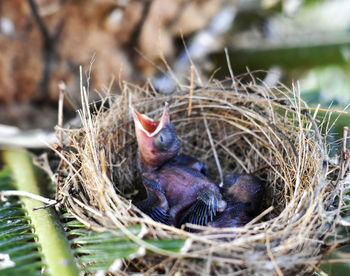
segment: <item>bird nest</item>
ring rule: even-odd
[[[327,247],[325,240],[335,229],[335,219],[339,213],[339,208],[334,208],[333,204],[341,189],[337,178],[339,170],[328,165],[325,141],[318,126],[326,128],[326,122],[315,122],[317,118],[300,98],[297,91],[291,91],[283,86],[271,88],[254,81],[247,86],[232,80],[194,89],[191,94],[188,88],[183,87],[169,96],[160,95],[150,89],[140,88],[126,84],[121,95],[105,98],[99,108],[87,102],[87,92],[83,88],[82,95],[83,106],[79,113],[83,122],[80,129],[62,129],[64,138],[63,149],[60,154],[65,162],[60,168],[61,179],[58,183],[58,198],[64,200],[66,208],[85,225],[97,231],[111,231],[118,228],[143,249],[123,263],[120,269],[127,273],[130,267],[138,267],[139,272],[193,275],[251,274],[264,275],[285,273],[293,275],[310,267],[321,259]],[[165,102],[169,102],[171,118],[181,143],[181,152],[195,157],[206,164],[209,176],[219,182],[226,173],[252,173],[262,181],[264,192],[261,214],[244,226],[233,228],[214,228],[189,225],[197,231],[187,231],[156,222],[136,208],[133,203],[143,197],[144,190],[137,167],[137,145],[133,121],[130,112],[130,104],[139,111],[153,118],[160,118]],[[148,240],[163,239],[185,239],[184,245],[178,253],[158,247]],[[141,224],[141,231],[136,234],[128,227]],[[133,265],[142,259],[143,266]],[[154,254],[146,253],[144,249],[149,249]]]

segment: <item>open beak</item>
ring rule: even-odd
[[[142,114],[137,111],[132,107],[131,108],[130,106],[133,117],[136,129],[140,130],[145,133],[148,137],[152,137],[158,134],[161,129],[165,126],[165,124],[170,122],[169,106],[167,102],[165,105],[161,119],[159,121],[155,121],[150,118],[147,116]]]

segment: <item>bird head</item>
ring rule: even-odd
[[[135,130],[138,144],[139,162],[140,167],[143,171],[148,170],[154,170],[160,167],[166,162],[178,154],[180,148],[180,144],[176,134],[174,126],[170,121],[169,107],[166,102],[162,116],[157,122],[145,115],[140,113],[131,107],[131,110],[135,125]]]

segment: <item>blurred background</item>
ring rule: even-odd
[[[340,111],[345,110],[350,101],[350,0],[345,0],[139,0],[0,0],[0,145],[16,140],[13,135],[27,134],[34,129],[51,132],[57,123],[58,84],[61,80],[66,84],[65,119],[73,117],[80,101],[79,82],[80,77],[79,66],[83,66],[83,79],[89,82],[91,100],[97,99],[102,95],[121,93],[124,81],[140,85],[148,84],[161,93],[170,93],[177,87],[177,81],[183,84],[188,83],[191,62],[195,65],[197,74],[205,85],[211,77],[222,79],[230,76],[228,60],[236,77],[249,71],[272,86],[280,81],[288,87],[300,87],[302,98],[311,106]],[[342,114],[332,128],[331,142],[337,142],[342,135],[344,126],[350,126],[350,115]],[[350,272],[348,263],[324,267],[326,272],[339,270]],[[332,256],[350,257],[349,246],[334,252]],[[348,226],[341,229],[343,237],[349,237],[350,216]],[[241,82],[250,82],[250,77],[240,77]],[[334,113],[330,118],[335,119],[339,113]],[[350,203],[350,196],[343,199]],[[30,142],[22,144],[30,147]],[[337,152],[336,146],[331,152]],[[320,111],[321,116],[327,113]]]
[[[213,76],[220,79],[230,76],[227,63],[226,47],[234,76],[258,70],[254,75],[272,84],[281,81],[289,87],[294,83],[300,86],[302,97],[310,104],[342,110],[350,101],[350,11],[350,0],[230,0],[89,0],[1,0],[0,8],[0,124],[13,125],[26,129],[37,128],[50,129],[57,123],[58,82],[63,80],[67,87],[66,117],[79,107],[79,66],[83,65],[83,76],[89,78],[91,97],[97,99],[99,94],[118,93],[125,80],[137,84],[151,83],[160,93],[171,93],[177,84],[171,79],[174,75],[182,84],[188,82],[190,64],[188,56],[192,58],[198,74],[206,81]],[[339,131],[350,121],[349,116],[344,115],[335,127]],[[170,75],[169,68],[173,71]]]

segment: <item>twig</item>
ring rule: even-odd
[[[223,49],[225,50],[225,54],[228,67],[229,71],[232,81],[232,85],[234,88],[236,93],[238,93],[238,91],[234,76],[232,69],[230,60],[228,50],[227,48]]]
[[[345,258],[343,259],[333,259],[317,261],[318,260],[312,261],[303,262],[305,263],[303,264],[312,265],[326,264],[341,263],[350,263],[350,258]]]
[[[344,127],[343,140],[343,152],[344,156],[347,150],[347,146],[348,132],[349,128],[346,126]],[[345,158],[345,156],[342,157]]]
[[[321,188],[321,184],[323,184],[326,176],[327,167],[327,163],[325,159],[325,150],[323,144],[321,135],[318,127],[314,119],[307,110],[302,110],[301,112],[306,115],[306,117],[310,120],[315,132],[315,137],[318,143],[318,147],[320,151],[320,162],[318,166],[312,181],[311,186],[314,187],[317,177],[320,177],[319,176],[322,171],[322,178],[323,180],[319,182],[317,187],[315,187],[314,194],[314,198],[316,198]]]
[[[218,170],[220,178],[220,182],[219,187],[222,187],[223,185],[223,174],[219,159],[214,144],[211,133],[209,129],[206,117],[204,113],[203,112],[203,108],[201,105],[201,112],[202,110],[204,124],[207,132],[208,137],[213,153],[214,157]]]
[[[54,203],[45,205],[44,206],[36,207],[31,210],[35,211],[37,210],[46,209],[52,207],[54,207],[60,205],[61,207],[60,202],[56,201]],[[58,206],[57,208],[59,208]]]
[[[320,111],[329,112],[330,110],[328,109],[323,108],[307,107],[300,107],[300,110],[306,110],[313,111],[317,110]],[[344,114],[348,114],[348,112],[344,110],[331,110],[331,112],[333,113]]]
[[[85,185],[85,181],[84,179],[73,165],[67,160],[62,153],[50,145],[48,143],[46,146],[48,147],[56,153],[62,160],[68,164],[68,165],[76,174],[81,180]]]
[[[52,40],[51,36],[47,28],[38,11],[37,5],[35,4],[34,0],[27,0],[33,15],[44,38],[44,42],[46,46],[50,44]]]
[[[271,124],[271,125],[283,138],[287,140],[287,141],[290,145],[295,156],[296,157],[298,157],[297,151],[294,144],[291,141],[284,133],[280,128],[278,128],[276,124],[272,123]]]
[[[254,224],[261,219],[266,215],[270,213],[275,209],[273,208],[275,207],[271,206],[270,207],[263,211],[263,212],[253,219],[248,223],[245,225],[249,226],[247,225],[252,225]]]
[[[343,199],[344,184],[344,180],[345,174],[349,166],[350,158],[350,152],[347,148],[348,130],[349,130],[347,126],[344,127],[343,138],[343,144],[341,160],[341,169],[339,179],[339,187],[340,189],[338,210],[337,219],[339,220],[341,219],[340,210],[342,206],[341,202]]]
[[[194,67],[192,64],[190,67],[190,96],[188,110],[188,116],[191,116],[192,106],[193,89],[194,87]]]
[[[55,43],[58,41],[64,25],[64,21],[62,19],[57,26],[53,35],[49,31],[42,18],[39,13],[38,8],[34,0],[27,0],[34,18],[43,37],[43,51],[42,56],[44,65],[42,72],[42,78],[39,85],[39,91],[41,98],[45,92],[48,91],[48,87],[50,79],[51,70],[52,64],[57,56],[57,46],[60,43]],[[39,103],[43,100],[39,97],[38,101]]]
[[[59,90],[59,94],[58,113],[58,118],[59,136],[59,140],[60,146],[63,146],[63,129],[62,131],[63,123],[63,110],[64,98],[66,86],[64,82],[62,80],[58,85]]]
[[[141,17],[139,21],[135,27],[131,35],[130,34],[130,38],[127,43],[127,47],[129,50],[130,57],[133,53],[134,49],[137,45],[139,42],[140,35],[141,33],[146,20],[147,20],[148,15],[153,1],[152,0],[151,0],[144,1],[143,6],[143,8],[141,13]]]
[[[283,276],[283,274],[274,257],[271,251],[270,244],[270,238],[268,233],[266,233],[266,245],[267,253],[274,267],[277,274],[277,275],[282,276]]]
[[[22,196],[31,198],[39,201],[49,205],[56,205],[58,202],[55,200],[50,199],[42,196],[31,193],[24,191],[11,190],[7,191],[4,191],[0,192],[0,199],[3,201],[7,200],[5,198],[9,196]]]
[[[193,70],[195,71],[197,78],[197,83],[201,84],[199,85],[202,86],[203,86],[203,83],[200,77],[200,75],[197,69],[194,65],[194,64],[193,60],[189,51],[186,43],[182,32],[181,33],[181,37],[185,52],[189,61],[191,65],[192,67],[193,65]]]

